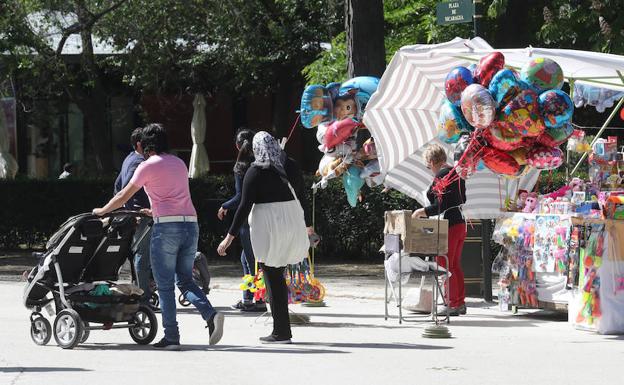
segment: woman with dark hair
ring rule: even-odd
[[[236,133],[235,144],[238,151],[237,159],[234,166],[235,188],[235,195],[223,204],[218,211],[217,215],[220,220],[223,220],[228,211],[237,209],[241,201],[243,180],[246,172],[254,160],[252,141],[255,134],[253,130],[242,127]],[[255,275],[255,259],[250,237],[250,233],[248,221],[244,217],[244,221],[240,228],[239,236],[242,245],[241,260],[244,275]],[[248,312],[262,312],[266,311],[266,304],[262,301],[258,301],[254,304],[254,295],[250,290],[244,290],[242,299],[232,306],[233,309]]]
[[[213,308],[203,291],[193,282],[192,270],[197,247],[199,233],[196,211],[191,200],[188,179],[188,169],[182,160],[168,153],[168,142],[165,128],[159,124],[150,124],[143,129],[140,143],[147,159],[138,166],[128,184],[102,208],[93,209],[94,215],[103,215],[120,207],[143,186],[151,204],[151,209],[140,210],[153,216],[154,221],[150,245],[152,270],[158,287],[165,336],[154,347],[169,350],[180,350],[180,337],[176,316],[175,283],[189,301],[199,310],[209,329],[209,344],[215,344],[222,338],[224,316]]]
[[[253,143],[254,161],[244,176],[241,201],[227,236],[221,243],[217,250],[220,255],[225,255],[227,249],[238,234],[246,218],[249,217],[251,241],[255,255],[263,270],[273,321],[273,332],[268,336],[259,338],[264,343],[291,343],[292,336],[288,312],[288,289],[284,277],[285,267],[289,264],[295,264],[301,262],[307,254],[309,243],[304,216],[304,212],[290,183],[285,169],[283,152],[276,140],[269,133],[261,131],[254,136]]]

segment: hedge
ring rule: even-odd
[[[21,179],[0,182],[0,201],[3,205],[0,215],[0,250],[30,249],[42,247],[48,237],[70,216],[84,212],[89,212],[95,207],[101,207],[112,195],[113,180],[42,180]],[[377,251],[382,244],[383,212],[390,209],[417,208],[417,202],[397,192],[381,193],[381,189],[363,189],[364,200],[352,209],[348,204],[340,181],[333,181],[325,190],[318,190],[315,200],[316,230],[322,238],[316,255],[336,259],[379,258]],[[222,202],[233,194],[233,176],[210,176],[190,181],[192,199],[198,212],[200,229],[199,249],[214,257],[216,247],[227,230],[227,220],[224,224],[216,218],[216,212]],[[307,198],[312,208],[312,191],[307,190]],[[306,184],[311,186],[314,180],[311,176],[306,178]],[[231,254],[237,254],[235,248]]]

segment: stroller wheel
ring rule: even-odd
[[[187,307],[191,305],[191,302],[186,299],[184,295],[185,294],[180,294],[178,298],[178,301],[182,306]]]
[[[138,311],[134,316],[134,320],[130,324],[134,325],[129,328],[130,337],[138,344],[145,345],[153,341],[157,333],[158,327],[157,319],[155,313],[149,308],[145,306],[140,306]]]
[[[54,327],[53,331],[55,339],[58,345],[64,349],[72,349],[79,344],[83,334],[83,324],[77,312],[72,309],[64,309],[58,313],[54,322]]]
[[[89,330],[90,325],[87,321],[83,321],[83,330],[82,335],[80,341],[80,343],[82,343],[86,342],[90,334],[90,328]]]
[[[151,296],[149,300],[150,304],[154,306],[154,307],[158,307],[159,305],[159,298],[158,294],[154,292]]]
[[[52,328],[48,320],[42,316],[37,316],[31,323],[31,328],[30,332],[32,340],[38,345],[46,345],[50,341],[52,334]]]

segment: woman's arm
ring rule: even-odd
[[[100,216],[106,214],[119,208],[123,206],[140,188],[130,183],[128,183],[125,187],[112,198],[105,206],[101,208],[97,208],[93,209],[93,214]]]
[[[222,256],[226,256],[226,251],[238,233],[244,221],[248,216],[256,199],[255,193],[256,185],[259,181],[256,169],[252,167],[246,172],[243,182],[241,200],[228,233],[224,239],[219,245],[217,249],[218,254]]]
[[[244,176],[235,173],[235,195],[230,199],[224,203],[223,203],[221,207],[227,210],[234,209],[238,207],[240,203],[242,195],[242,185]]]

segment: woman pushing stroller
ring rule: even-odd
[[[176,318],[175,283],[189,301],[199,310],[209,329],[209,343],[213,345],[219,342],[223,333],[224,316],[213,308],[205,294],[193,281],[192,270],[197,247],[199,232],[197,221],[197,215],[190,196],[187,167],[181,159],[168,153],[168,142],[165,128],[160,124],[149,124],[142,131],[141,145],[147,160],[138,166],[130,182],[103,207],[94,209],[93,214],[102,215],[119,208],[143,186],[152,205],[149,211],[154,219],[153,231],[150,245],[152,268],[158,288],[165,336],[153,347],[170,350],[178,350],[180,346],[180,336]]]

